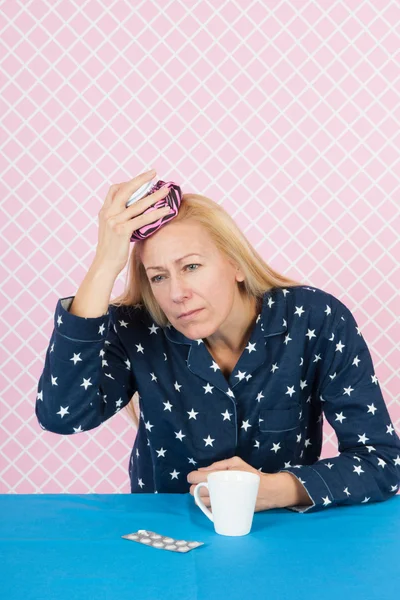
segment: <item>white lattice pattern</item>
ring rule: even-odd
[[[93,258],[97,240],[97,214],[110,185],[154,167],[160,178],[180,182],[184,192],[201,192],[224,205],[266,261],[289,276],[333,293],[353,311],[373,356],[375,370],[397,431],[400,423],[399,376],[399,168],[399,2],[386,0],[217,2],[76,2],[0,2],[1,60],[1,152],[2,360],[0,493],[129,493],[128,462],[136,431],[125,411],[91,432],[65,437],[42,431],[34,414],[36,390],[51,332],[56,299],[75,294]],[[323,457],[337,455],[336,433],[325,423]],[[113,294],[121,293],[126,272],[121,273]]]

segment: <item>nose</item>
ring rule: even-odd
[[[178,276],[171,275],[169,280],[170,286],[169,290],[170,298],[173,303],[180,303],[188,299],[192,294],[190,289],[183,279]]]

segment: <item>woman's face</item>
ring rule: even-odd
[[[229,316],[238,292],[237,281],[243,281],[243,275],[216,247],[205,229],[197,223],[172,222],[144,241],[141,257],[153,294],[172,325],[191,339],[205,338],[213,334]],[[188,319],[179,318],[183,314],[197,309],[203,309]]]

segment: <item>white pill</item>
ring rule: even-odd
[[[176,546],[173,544],[169,544],[165,546],[165,549],[170,550],[176,550]]]
[[[186,552],[190,550],[188,546],[186,545],[184,546],[182,546],[177,549],[180,552]]]
[[[140,540],[140,542],[145,543],[143,544],[147,544],[151,543],[151,542],[150,538],[146,537],[142,537]]]

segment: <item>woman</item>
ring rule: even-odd
[[[314,512],[328,507],[387,500],[399,490],[400,441],[392,425],[375,373],[369,350],[349,309],[331,294],[283,277],[263,261],[222,207],[201,195],[184,194],[178,215],[149,238],[136,242],[131,253],[126,292],[111,303],[109,298],[116,278],[128,260],[130,233],[159,216],[159,211],[144,214],[144,210],[163,195],[161,190],[125,209],[127,198],[154,174],[146,173],[120,186],[112,186],[100,213],[99,241],[94,261],[76,295],[58,300],[55,312],[55,323],[38,389],[35,412],[42,428],[65,435],[93,429],[125,407],[133,411],[132,396],[139,392],[140,419],[129,466],[132,493],[192,493],[196,483],[207,479],[207,470],[234,468],[260,473],[260,488],[255,511],[281,506],[302,512]],[[337,434],[339,455],[328,460],[321,460],[323,413]]]

